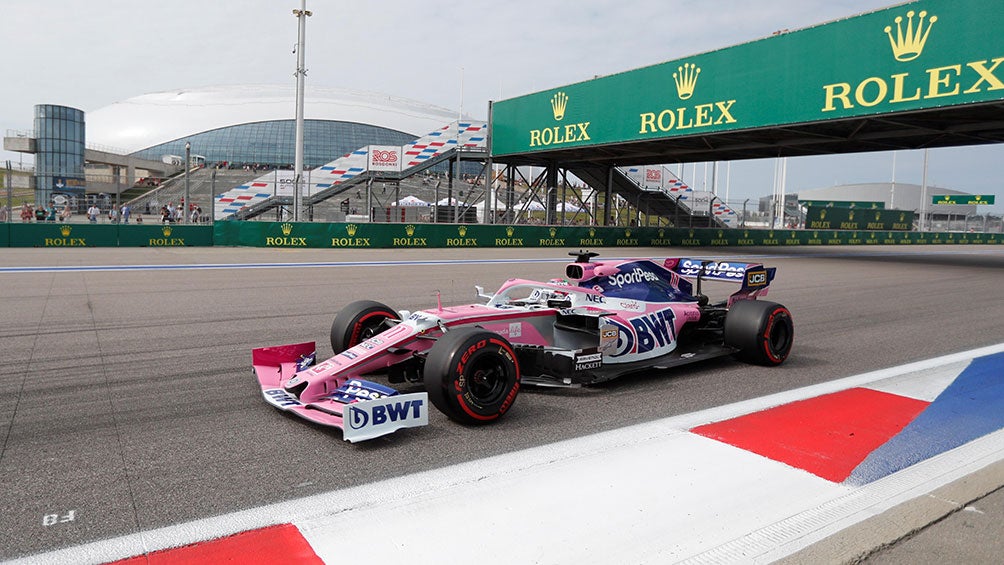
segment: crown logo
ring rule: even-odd
[[[357,225],[353,224],[349,224],[345,226],[347,232],[350,237],[354,237],[357,231],[358,227]]]
[[[63,237],[68,237],[72,231],[72,227],[68,225],[61,225],[59,229]]]
[[[796,232],[792,231],[790,236],[793,240],[796,236]]]
[[[827,212],[825,209],[820,211],[820,220],[822,220],[826,218]]]
[[[851,210],[848,215],[848,219],[851,221],[853,221],[855,212],[852,210]]]
[[[286,222],[288,223],[283,223],[280,227],[283,234],[283,235],[288,236],[291,232],[293,228],[293,224]]]
[[[894,19],[896,26],[896,37],[892,33],[892,26],[886,26],[884,30],[889,38],[894,57],[897,61],[904,62],[913,60],[921,55],[933,24],[938,20],[937,16],[932,15],[925,30],[924,19],[927,15],[926,11],[919,11],[916,28],[914,28],[914,17],[915,11],[907,11],[907,23],[905,34],[902,28],[902,16],[898,16]]]
[[[717,234],[718,238],[722,238],[724,234],[723,230],[718,230]]]
[[[769,238],[772,239],[774,238],[774,234],[773,230],[769,230],[768,235]]]
[[[563,119],[568,100],[568,96],[563,92],[559,91],[551,99],[551,105],[554,119],[557,121],[561,121]]]
[[[905,220],[905,213],[901,213],[899,217],[899,221],[902,222],[906,221]]]
[[[409,237],[413,236],[415,232],[415,226],[410,224],[405,227],[405,229],[406,235]]]
[[[589,232],[589,237],[591,238],[595,237],[596,231],[594,228],[590,228],[588,234]]]
[[[512,236],[514,233],[514,228],[510,226],[508,228],[507,226],[505,232],[506,230],[507,237],[512,237]]]
[[[625,229],[625,236],[626,238],[630,238],[631,236],[631,230],[629,229]]]
[[[686,63],[682,66],[678,67],[678,72],[673,73],[673,77],[677,88],[678,96],[681,100],[689,99],[693,94],[701,69],[695,65],[690,63]]]
[[[554,238],[556,234],[556,228],[552,227],[549,230],[549,234],[551,238]]]
[[[658,232],[658,236],[659,238],[663,238],[664,236],[664,231],[663,229],[659,229]]]
[[[467,232],[467,227],[465,226],[459,226],[458,228],[458,232],[461,237],[465,237]]]
[[[693,229],[690,229],[688,233],[688,237],[691,238],[693,238],[695,233]]]
[[[875,220],[878,221],[879,221],[881,217],[881,213],[880,212],[876,212],[875,215]]]
[[[748,230],[744,230],[744,238],[748,238],[749,236],[749,232]]]
[[[819,235],[818,236],[818,231],[814,231],[812,237],[814,239],[818,239]]]
[[[165,237],[169,237],[170,236],[172,232],[172,228],[169,226],[165,226],[162,228],[162,232]]]

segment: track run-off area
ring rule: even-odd
[[[319,359],[331,355],[328,334],[334,313],[351,301],[368,298],[408,311],[435,307],[438,292],[444,305],[476,302],[474,284],[491,291],[509,277],[545,280],[562,276],[569,249],[414,250],[130,249],[10,249],[0,257],[0,383],[0,559],[34,563],[109,562],[243,533],[183,550],[218,559],[218,544],[265,548],[302,562],[380,562],[577,563],[765,562],[808,555],[815,561],[851,559],[927,524],[898,524],[903,530],[860,527],[877,517],[987,469],[997,469],[1004,458],[1004,425],[997,421],[1004,361],[1004,250],[997,246],[680,249],[600,249],[601,257],[754,258],[779,269],[767,299],[786,305],[795,319],[795,344],[788,362],[777,368],[753,366],[728,358],[579,389],[523,389],[507,417],[492,426],[464,428],[433,409],[429,425],[359,444],[343,443],[340,433],[284,415],[263,402],[251,370],[251,348],[316,340]],[[812,553],[843,532],[858,532],[829,553]]]

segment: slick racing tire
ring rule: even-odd
[[[794,334],[792,316],[785,307],[777,303],[754,300],[743,300],[735,303],[729,310],[726,316],[724,332],[724,344],[738,349],[737,356],[746,361],[757,364],[772,366],[780,365],[788,356],[792,347]]]
[[[424,368],[424,381],[431,402],[449,418],[460,423],[478,425],[490,423],[502,417],[512,407],[520,387],[520,375],[517,357],[510,343],[498,334],[474,328],[460,328],[448,332],[437,341],[429,351]]]
[[[331,327],[330,340],[333,351],[336,355],[370,338],[386,329],[383,322],[388,319],[399,319],[398,314],[386,305],[371,300],[363,300],[349,303],[335,317]]]

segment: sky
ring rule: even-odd
[[[401,96],[486,118],[489,102],[688,56],[766,37],[779,30],[802,28],[898,4],[898,0],[551,0],[379,1],[307,0],[306,61],[306,85],[369,91]],[[4,0],[0,6],[0,40],[6,60],[5,86],[0,87],[0,132],[31,130],[35,104],[60,104],[90,111],[149,92],[220,85],[259,84],[294,85],[298,0],[173,0],[169,2],[137,2],[133,0]],[[921,183],[924,151],[899,151],[893,159],[891,152],[788,159],[787,191],[863,182]],[[998,197],[993,213],[1004,212],[1004,193],[997,172],[1004,157],[1004,145],[930,150],[927,184]],[[729,166],[729,201],[770,195],[774,180],[774,160],[738,161]],[[0,160],[29,163],[31,158],[0,150]],[[697,166],[697,178],[684,178],[695,188],[703,187],[704,166]],[[427,48],[422,37],[442,37]],[[724,193],[720,169],[718,192]]]

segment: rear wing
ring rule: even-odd
[[[691,278],[731,282],[741,284],[742,289],[756,290],[766,288],[772,281],[776,272],[776,267],[767,267],[759,263],[748,263],[732,261],[721,261],[686,258],[670,258],[665,260],[664,267],[672,272],[684,277]]]

